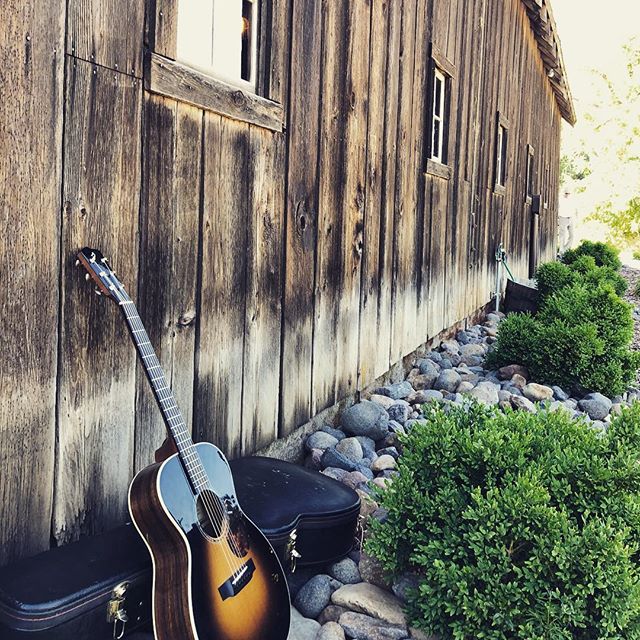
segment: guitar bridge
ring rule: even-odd
[[[226,581],[218,589],[223,601],[238,594],[250,581],[255,571],[255,564],[251,558],[246,562]]]

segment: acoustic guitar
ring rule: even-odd
[[[220,449],[209,443],[194,444],[133,302],[101,253],[94,249],[84,248],[79,253],[77,263],[87,270],[86,278],[95,282],[97,291],[119,304],[177,453],[164,460],[148,466],[135,476],[129,488],[129,510],[135,526],[149,549],[153,564],[153,626],[156,640],[287,640],[290,623],[290,597],[282,566],[268,540],[243,512],[238,502],[228,462]]]

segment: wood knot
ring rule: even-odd
[[[233,101],[234,102],[236,106],[240,107],[245,105],[246,101],[244,93],[240,90],[236,90],[232,95]]]
[[[178,319],[178,325],[182,327],[186,327],[190,326],[194,323],[195,319],[195,313],[183,313]]]

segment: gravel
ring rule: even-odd
[[[640,270],[625,266],[621,267],[621,275],[626,278],[629,284],[626,292],[623,297],[628,302],[634,306],[633,316],[634,320],[634,335],[631,347],[634,350],[640,350],[640,298],[635,294],[635,290],[640,282]],[[636,382],[640,385],[640,370],[636,375]]]

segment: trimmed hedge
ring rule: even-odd
[[[637,640],[640,634],[640,403],[613,419],[606,434],[591,429],[581,420],[572,419],[566,411],[532,413],[495,411],[473,403],[469,408],[425,406],[425,420],[402,438],[404,448],[393,483],[378,495],[389,516],[382,522],[372,520],[365,550],[378,558],[391,575],[413,574],[417,587],[409,593],[408,612],[412,625],[444,639],[527,640]]]
[[[577,248],[567,250],[562,256],[561,261],[566,264],[572,264],[579,258],[583,256],[589,256],[593,257],[597,266],[606,266],[612,268],[615,272],[621,268],[622,264],[619,258],[619,251],[614,247],[607,243],[584,240]]]

